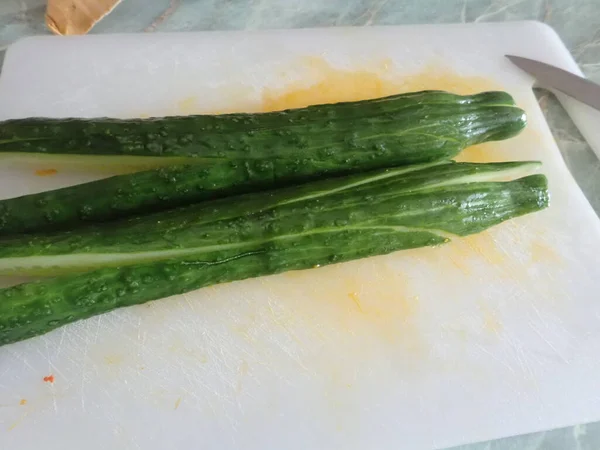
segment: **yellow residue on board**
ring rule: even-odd
[[[220,107],[208,109],[205,101],[195,95],[186,96],[176,101],[173,114],[178,115],[213,114],[221,114],[247,112],[248,113],[261,112],[261,106],[256,100],[256,92],[252,87],[243,85],[228,85],[217,89]]]
[[[11,431],[15,429],[19,424],[23,422],[23,420],[27,417],[28,413],[29,412],[24,412],[20,417],[7,428],[7,431]]]
[[[27,400],[25,399],[21,399],[19,403],[19,405],[23,406],[27,404]]]
[[[449,254],[448,259],[453,266],[465,275],[471,275],[472,271],[471,267],[469,263],[465,258],[461,256],[460,252],[457,254]]]
[[[197,104],[197,98],[194,96],[190,96],[182,99],[177,103],[177,108],[179,113],[187,115],[191,114],[195,114],[198,107]]]
[[[251,313],[244,316],[245,320],[241,322],[234,324],[230,326],[231,331],[235,332],[237,334],[250,343],[253,339],[252,335],[251,330],[257,323],[257,318],[255,314]]]
[[[467,276],[471,275],[481,263],[494,267],[510,267],[511,255],[504,252],[498,247],[491,231],[487,230],[474,235],[453,238],[449,243],[434,247],[428,247],[411,250],[406,251],[407,255],[411,255],[421,261],[428,262],[442,270],[448,270],[442,267],[447,267],[458,271]]]
[[[57,174],[58,173],[57,169],[51,168],[47,169],[39,169],[34,172],[36,176],[41,176],[39,177],[48,176],[52,176]]]
[[[494,334],[498,334],[502,331],[503,327],[501,322],[496,313],[489,308],[485,305],[480,305],[479,308],[482,315],[483,323],[483,330]]]
[[[475,255],[492,265],[498,265],[503,263],[506,261],[507,255],[498,248],[494,239],[489,231],[486,231],[460,239],[462,245],[454,247],[456,250],[455,255],[457,256],[461,255],[465,257],[468,257],[474,254]]]
[[[239,372],[240,376],[244,376],[248,374],[249,370],[249,365],[247,361],[243,360],[240,365],[239,370]]]
[[[534,263],[557,263],[562,261],[562,259],[552,247],[541,239],[536,239],[531,243],[530,247],[531,261]]]
[[[474,162],[478,163],[507,161],[506,155],[502,149],[498,148],[497,143],[492,142],[470,146],[465,149],[454,158],[456,161],[463,162]]]
[[[499,87],[485,78],[459,75],[447,68],[441,68],[433,63],[416,73],[399,75],[392,61],[388,59],[373,63],[364,68],[344,69],[334,67],[322,58],[314,57],[304,57],[297,64],[297,69],[307,71],[307,81],[300,81],[289,84],[283,89],[271,89],[267,88],[263,90],[262,111],[269,111],[303,107],[310,105],[361,100],[386,96],[400,93],[424,90],[445,90],[460,94],[470,94]]]
[[[105,357],[104,355],[104,360],[107,365],[115,365],[119,364],[123,362],[123,356],[119,355],[106,355]]]
[[[273,89],[267,88],[263,90],[262,111],[272,111],[303,107],[311,105],[361,100],[386,96],[398,93],[401,85],[397,80],[386,80],[384,76],[390,69],[389,63],[383,62],[367,69],[348,70],[335,68],[323,59],[314,57],[305,57],[299,63],[299,70],[308,70],[306,76],[307,81],[300,81],[289,84],[283,89]]]
[[[264,282],[272,297],[285,296],[290,298],[289,292],[293,292],[303,299],[294,304],[293,314],[274,313],[273,319],[296,340],[293,335],[297,329],[314,328],[314,337],[322,336],[326,340],[328,333],[321,336],[319,332],[325,327],[355,337],[363,335],[382,344],[390,345],[397,351],[412,356],[422,356],[427,354],[427,346],[422,337],[418,325],[419,307],[420,301],[407,276],[392,269],[381,259],[377,264],[366,262],[364,267],[359,266],[360,262],[322,267],[316,271],[304,271],[290,272],[282,275],[287,279],[286,283],[276,282]],[[352,266],[362,267],[361,273],[352,274]],[[353,348],[353,353],[359,358],[361,348]],[[298,338],[298,344],[303,344],[302,340]]]
[[[242,392],[243,384],[243,380],[245,376],[249,373],[249,369],[250,369],[248,362],[244,360],[241,361],[238,371],[238,377],[236,385],[236,393],[238,394]]]
[[[178,337],[170,340],[171,345],[167,346],[167,350],[181,359],[185,359],[194,363],[195,364],[200,363],[205,365],[208,361],[208,357],[205,351],[199,351],[186,343],[184,338]],[[161,319],[158,315],[155,319]]]
[[[179,407],[181,403],[182,399],[180,396],[175,402],[174,409],[175,410],[177,410]]]
[[[361,305],[360,300],[359,294],[357,292],[353,291],[353,292],[348,293],[348,297],[355,303],[357,307],[360,312],[364,312]]]

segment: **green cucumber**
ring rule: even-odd
[[[160,210],[223,196],[309,181],[323,175],[340,175],[387,167],[450,159],[466,147],[483,142],[511,138],[522,130],[526,122],[525,114],[506,92],[487,92],[469,96],[462,96],[440,91],[426,91],[371,100],[323,105],[271,113],[211,115],[128,120],[116,119],[64,119],[30,118],[0,122],[0,157],[34,159],[37,155],[46,167],[48,156],[57,161],[89,158],[95,164],[126,162],[128,168],[139,164],[140,171],[156,165],[159,169],[117,176],[72,187],[0,201],[0,234],[7,234],[66,228],[85,222],[98,222]]]
[[[515,162],[486,164],[443,162],[409,166],[319,181],[289,188],[215,200],[168,211],[73,230],[32,235],[19,235],[0,239],[0,275],[54,275],[76,271],[87,271],[101,267],[120,266],[175,258],[198,257],[208,253],[232,250],[236,252],[252,251],[273,239],[289,239],[289,232],[302,233],[317,226],[335,229],[346,224],[362,226],[369,220],[381,225],[429,230],[444,230],[443,236],[448,233],[462,235],[481,230],[514,214],[510,186],[502,183],[483,183],[490,180],[532,172],[540,165],[535,162]],[[487,209],[483,211],[474,209],[476,205]],[[476,194],[481,197],[470,203]]]
[[[510,181],[489,181],[517,177],[535,167],[534,163],[460,164],[442,163],[382,171],[312,183],[279,192],[267,192],[223,199],[168,212],[71,232],[5,241],[1,244],[4,272],[12,266],[17,274],[34,273],[73,272],[83,269],[96,269],[24,284],[0,290],[0,344],[7,344],[45,333],[68,323],[119,308],[190,291],[209,285],[390,253],[398,250],[442,244],[457,236],[473,234],[515,217],[544,209],[548,203],[547,179],[542,175],[531,175]]]
[[[362,227],[372,222],[380,226],[404,227],[408,230],[443,230],[439,236],[471,234],[513,216],[515,207],[510,184],[488,182],[504,177],[528,173],[538,168],[539,162],[516,162],[483,164],[445,162],[410,166],[320,181],[280,190],[227,198],[116,222],[60,232],[9,237],[0,240],[0,275],[51,275],[176,258],[198,257],[215,252],[226,251],[241,252],[254,250],[275,239],[289,240],[291,233],[302,233],[313,228],[335,230],[339,227]]]

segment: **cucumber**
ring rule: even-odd
[[[425,91],[371,100],[323,105],[271,113],[211,115],[130,120],[116,119],[64,119],[30,118],[0,122],[0,158],[38,158],[46,164],[46,158],[53,157],[55,161],[89,158],[93,164],[118,164],[121,160],[131,167],[138,165],[142,172],[117,176],[72,187],[0,201],[0,234],[8,234],[67,228],[86,222],[98,222],[165,209],[213,198],[309,181],[324,175],[341,175],[380,168],[450,159],[466,147],[483,142],[511,138],[522,130],[526,122],[525,114],[506,92],[487,92],[469,96],[462,96],[440,91]],[[144,170],[154,166],[161,166],[153,170]]]
[[[29,247],[24,247],[25,241],[2,242],[4,271],[13,266],[15,273],[51,273],[95,269],[84,273],[73,273],[0,290],[0,344],[7,344],[45,333],[68,323],[118,308],[183,293],[209,285],[294,270],[304,269],[412,248],[442,244],[457,236],[473,234],[512,218],[543,209],[548,205],[547,179],[542,175],[531,175],[510,181],[490,181],[518,176],[534,167],[533,163],[466,164],[442,163],[402,169],[394,169],[306,184],[295,189],[233,197],[156,215],[131,219],[120,223],[60,234],[52,234],[31,238]]]
[[[280,190],[227,198],[116,222],[61,232],[9,237],[0,240],[0,275],[49,275],[92,270],[100,267],[119,266],[184,257],[196,257],[216,251],[232,250],[238,252],[255,249],[274,239],[290,239],[289,233],[302,233],[315,227],[335,230],[339,227],[358,226],[373,222],[381,225],[423,230],[443,230],[442,237],[447,234],[462,235],[481,230],[515,213],[510,185],[484,182],[514,175],[529,173],[540,165],[534,162],[516,162],[483,164],[445,162],[411,166],[325,180]],[[468,200],[479,194],[480,199]]]

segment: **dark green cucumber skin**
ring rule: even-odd
[[[456,235],[465,235],[477,232],[510,218],[527,206],[536,209],[546,204],[545,193],[540,199],[520,197],[515,183],[493,182],[468,183],[439,188],[435,185],[464,177],[494,173],[528,164],[516,162],[486,164],[443,162],[382,170],[314,182],[279,190],[256,193],[210,201],[164,212],[66,231],[4,237],[0,242],[0,274],[26,275],[18,265],[13,269],[2,261],[6,258],[20,258],[89,255],[93,258],[110,255],[101,261],[79,259],[73,262],[74,266],[60,265],[45,270],[44,275],[60,274],[65,271],[85,271],[100,267],[139,263],[141,259],[159,260],[172,257],[159,252],[183,250],[202,252],[209,246],[239,246],[239,252],[273,238],[284,238],[322,228],[337,230],[346,226],[397,226],[444,231]],[[538,191],[528,189],[525,193],[537,196]],[[145,252],[155,252],[148,256],[141,256]]]
[[[213,251],[196,256],[118,267],[106,267],[88,272],[34,282],[0,290],[0,344],[7,344],[45,333],[63,325],[116,309],[186,292],[209,285],[347,261],[354,259],[386,254],[399,250],[441,244],[449,240],[433,230],[437,228],[465,235],[477,232],[514,217],[543,209],[548,203],[547,180],[543,175],[533,175],[509,182],[471,183],[437,189],[433,188],[398,196],[383,190],[381,202],[359,188],[357,196],[346,193],[345,199],[332,195],[260,210],[251,215],[239,215],[246,208],[241,202],[227,211],[224,204],[213,208],[216,222],[209,222],[202,237],[209,244],[216,242],[239,243],[224,251]],[[430,219],[398,219],[402,212],[414,208],[427,208]],[[425,229],[408,231],[401,228],[406,224],[430,226],[432,231]]]
[[[440,91],[426,91],[371,100],[324,105],[270,113],[211,115],[128,120],[116,119],[61,119],[31,118],[6,121],[0,124],[0,152],[22,153],[151,156],[189,158],[189,164],[118,176],[63,189],[0,201],[0,235],[69,228],[85,222],[99,222],[166,209],[209,199],[309,181],[324,175],[340,175],[386,167],[449,159],[468,146],[492,140],[507,139],[519,133],[526,124],[525,114],[506,92],[487,92],[470,96],[462,96]]]
[[[303,175],[275,180],[270,173],[252,172],[251,177],[245,167],[219,163],[207,168],[191,165],[179,165],[112,177],[69,187],[4,200],[0,200],[0,236],[5,235],[64,229],[80,226],[87,223],[102,222],[164,210],[207,200],[283,186],[296,179],[303,180]],[[306,176],[307,182],[312,177]]]
[[[26,118],[6,121],[0,125],[0,152],[106,155],[162,156],[187,156],[212,161],[299,160],[322,160],[335,165],[343,164],[347,158],[363,160],[366,153],[389,158],[390,164],[398,153],[409,163],[454,156],[464,146],[495,139],[503,139],[520,131],[524,125],[524,112],[517,108],[510,94],[496,91],[464,96],[441,91],[424,91],[368,100],[311,106],[297,109],[264,113],[246,113],[215,115],[179,116],[144,119],[75,119]]]
[[[325,245],[308,238],[284,244],[273,243],[259,251],[227,256],[213,256],[201,261],[169,261],[118,268],[106,268],[78,275],[66,276],[0,290],[0,345],[12,343],[48,332],[63,325],[116,309],[191,291],[203,287],[220,283],[323,265],[355,259],[392,251],[398,247],[407,248],[441,243],[427,234],[401,239],[389,233],[374,235],[343,233],[340,238]],[[335,244],[343,244],[348,247],[342,252],[335,248]]]

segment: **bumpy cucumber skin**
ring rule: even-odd
[[[368,100],[311,106],[304,108],[266,113],[181,116],[141,119],[75,119],[26,118],[2,122],[0,129],[0,152],[106,155],[164,156],[187,156],[204,160],[245,161],[279,159],[321,159],[320,155],[337,165],[349,158],[364,158],[364,153],[373,150],[384,155],[399,152],[411,163],[432,159],[428,153],[445,154],[447,158],[455,154],[457,146],[470,145],[488,140],[503,139],[521,131],[525,114],[517,107],[509,94],[495,91],[466,96],[440,91],[424,91]]]
[[[41,154],[139,156],[141,161],[148,156],[171,158],[181,164],[182,158],[188,158],[188,164],[117,176],[68,188],[0,201],[0,235],[73,227],[81,223],[105,221],[127,216],[158,211],[203,200],[308,181],[324,175],[340,175],[380,168],[450,159],[467,146],[493,140],[507,139],[519,133],[526,124],[525,112],[515,106],[512,96],[504,92],[487,92],[466,97],[438,91],[426,91],[357,102],[342,103],[260,114],[232,114],[128,120],[106,119],[60,119],[32,118],[6,121],[0,124],[0,152]]]
[[[444,241],[437,236],[426,233],[417,235],[403,236],[388,232],[370,235],[362,233],[342,232],[340,237],[326,246],[310,237],[306,237],[283,243],[274,242],[254,251],[220,256],[209,255],[201,260],[162,262],[131,266],[122,268],[107,268],[72,276],[65,276],[0,290],[0,346],[45,333],[66,324],[119,308],[187,292],[209,285],[298,269],[304,269],[392,251],[396,249],[438,244]],[[348,247],[342,253],[334,246],[341,243]]]
[[[10,236],[0,240],[0,274],[35,275],[53,275],[77,271],[91,270],[104,266],[114,266],[174,258],[173,252],[188,255],[205,253],[207,248],[230,248],[237,245],[238,252],[274,238],[280,239],[315,229],[339,229],[345,227],[396,226],[440,230],[457,235],[464,235],[479,231],[509,218],[523,207],[532,203],[532,199],[522,196],[516,183],[486,182],[453,184],[462,180],[493,176],[536,164],[528,162],[493,163],[485,164],[444,162],[376,171],[344,177],[327,179],[285,189],[250,194],[206,202],[164,212],[66,231],[31,235]],[[51,257],[53,262],[41,264],[45,257]],[[525,194],[538,192],[525,189]]]
[[[179,165],[113,177],[64,188],[0,201],[0,236],[14,234],[66,229],[94,222],[104,222],[124,217],[150,213],[206,200],[277,187],[285,184],[293,178],[274,180],[272,174],[255,172],[250,178],[246,168],[232,164],[218,163],[209,168],[191,165]]]
[[[441,244],[449,240],[439,230],[465,235],[477,232],[514,217],[543,209],[548,203],[547,180],[543,175],[534,175],[502,183],[470,183],[425,191],[408,196],[412,201],[407,203],[404,196],[383,195],[384,199],[378,203],[364,192],[336,208],[332,200],[341,200],[333,195],[330,204],[321,197],[308,202],[290,203],[291,209],[286,211],[274,209],[258,212],[249,222],[235,212],[233,217],[226,218],[228,212],[215,208],[222,218],[209,227],[206,239],[215,242],[228,234],[235,237],[239,244],[222,251],[214,251],[184,258],[145,263],[122,267],[107,267],[88,272],[34,282],[0,290],[0,344],[7,344],[45,333],[63,325],[116,309],[186,292],[209,285],[294,270],[304,269],[412,248]],[[436,209],[424,223],[423,218],[404,220],[402,212],[417,208]]]

